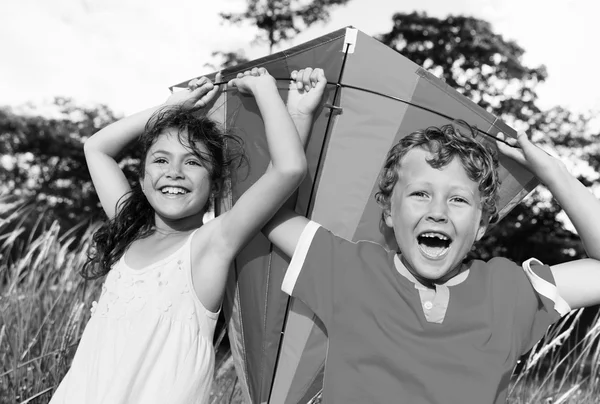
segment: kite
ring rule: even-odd
[[[461,119],[478,128],[477,139],[492,144],[498,131],[515,138],[515,131],[492,114],[486,111],[404,56],[357,29],[348,27],[278,53],[222,71],[226,81],[251,68],[263,66],[278,80],[281,96],[285,99],[291,71],[309,66],[324,68],[328,83],[322,106],[316,113],[313,129],[307,146],[308,174],[297,194],[296,210],[348,240],[371,240],[395,249],[393,234],[380,225],[381,211],[374,198],[379,174],[387,152],[399,139],[416,130],[431,126],[439,126]],[[327,342],[326,333],[318,318],[300,301],[290,298],[281,291],[281,285],[289,260],[260,233],[239,255],[230,275],[223,308],[229,322],[228,335],[242,391],[248,401],[254,404],[297,404],[310,402],[322,389]],[[239,95],[236,91],[224,91],[212,107],[210,115],[243,137],[249,162],[247,173],[232,180],[229,196],[221,201],[221,209],[227,209],[265,171],[270,161],[261,118],[253,98]],[[502,181],[499,202],[499,214],[502,218],[537,185],[539,181],[527,170],[510,159],[501,157],[499,174]],[[186,87],[188,80],[172,87]]]

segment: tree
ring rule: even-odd
[[[508,119],[529,122],[530,118],[541,111],[535,104],[537,99],[536,85],[544,80],[547,74],[544,66],[530,68],[522,64],[521,59],[525,51],[514,42],[505,40],[501,35],[494,33],[491,26],[488,22],[471,17],[453,16],[443,19],[428,16],[424,13],[414,13],[408,14],[398,13],[393,16],[393,26],[390,32],[382,35],[378,39],[399,52],[414,62],[439,75],[451,86],[489,111]]]
[[[380,35],[378,39],[418,64],[431,71],[451,86],[489,111],[502,118],[519,130],[527,130],[537,143],[543,144],[569,160],[575,166],[588,166],[598,171],[600,165],[598,141],[590,136],[589,124],[590,116],[575,114],[559,106],[544,112],[537,105],[538,97],[535,87],[548,76],[543,65],[532,68],[524,65],[521,60],[525,51],[515,42],[506,40],[500,35],[495,33],[488,22],[471,17],[452,16],[442,19],[428,16],[424,13],[398,13],[393,16],[393,25],[390,32]],[[489,230],[487,235],[482,239],[473,255],[486,259],[500,254],[519,262],[533,255],[549,265],[582,257],[584,251],[577,235],[566,229],[560,218],[561,209],[556,202],[549,197],[547,191],[542,187],[504,219]],[[583,169],[579,179],[589,186],[598,184],[598,179],[587,170],[587,175]]]
[[[224,20],[234,24],[249,22],[256,26],[259,31],[255,38],[255,42],[266,42],[269,47],[269,53],[272,53],[274,46],[283,41],[287,41],[293,38],[296,34],[318,22],[327,22],[330,16],[329,9],[336,6],[344,5],[350,0],[248,0],[248,6],[245,12],[237,13],[219,13]]]
[[[249,61],[245,55],[244,51],[240,49],[236,52],[231,51],[229,52],[216,51],[211,54],[214,57],[220,58],[220,62],[216,64],[211,63],[207,63],[203,66],[210,68],[214,70],[223,69],[241,64]]]
[[[89,107],[76,105],[70,98],[56,98],[52,104],[52,117],[33,112],[18,113],[8,108],[0,108],[0,164],[4,167],[0,172],[0,185],[4,193],[13,195],[32,204],[38,214],[30,215],[33,222],[42,216],[47,223],[58,219],[62,229],[68,229],[86,219],[103,217],[96,194],[93,188],[83,153],[83,141],[105,126],[117,119],[113,112],[104,105]],[[131,163],[135,160],[132,155],[127,155],[123,167],[129,178],[136,179]]]

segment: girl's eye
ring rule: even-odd
[[[186,162],[187,164],[192,165],[198,166],[202,166],[202,165],[199,161],[195,160],[190,160]]]
[[[426,198],[428,196],[426,192],[422,191],[416,191],[411,193],[411,196],[414,196],[420,198]]]
[[[161,164],[165,163],[168,161],[164,158],[156,158],[154,161],[154,163]]]

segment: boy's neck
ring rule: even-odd
[[[405,259],[403,255],[397,254],[401,262],[406,269],[414,278],[418,282],[422,285],[426,287],[431,289],[435,289],[436,285],[440,285],[445,284],[450,280],[454,278],[460,274],[465,271],[465,267],[462,263],[447,273],[443,276],[437,279],[432,279],[426,278],[422,276],[415,271]]]

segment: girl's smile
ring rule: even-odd
[[[164,195],[169,196],[173,196],[184,195],[190,192],[188,189],[182,187],[176,186],[165,186],[160,189],[163,194]]]

